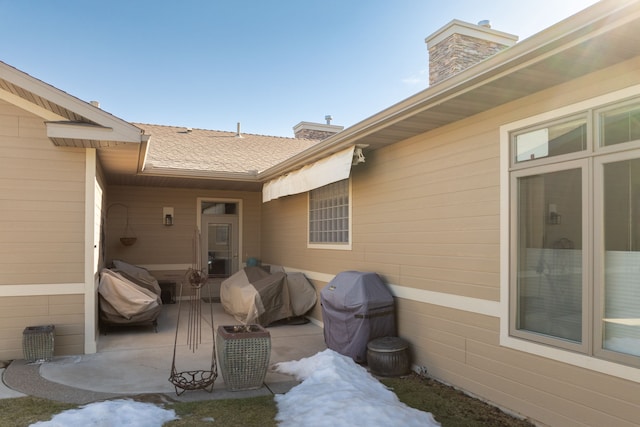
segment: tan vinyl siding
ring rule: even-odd
[[[192,244],[197,218],[197,198],[233,200],[242,200],[243,217],[244,221],[242,225],[243,237],[240,264],[248,257],[260,258],[260,229],[261,193],[143,187],[109,186],[107,190],[107,263],[118,258],[134,264],[157,265],[184,264],[191,265],[193,256]],[[124,208],[118,204],[128,205],[129,223],[138,240],[135,244],[129,247],[123,246],[119,240],[125,228],[126,221]],[[174,225],[168,227],[162,224],[162,207],[174,207]]]
[[[0,100],[0,206],[0,284],[59,283],[82,282],[84,269],[84,191],[85,157],[84,150],[55,147],[46,137],[46,130],[42,119],[33,116],[5,102]]]
[[[307,195],[292,196],[267,203],[264,207],[265,235],[267,262],[278,263],[308,270],[334,274],[345,269],[371,270],[382,274],[389,282],[431,291],[445,292],[498,301],[499,247],[499,192],[497,130],[469,136],[467,129],[459,129],[450,135],[444,135],[435,140],[416,139],[370,153],[365,164],[352,169],[353,217],[353,251],[312,250],[306,248],[306,217]],[[452,145],[451,154],[443,148]],[[295,241],[287,240],[288,236],[294,237]]]
[[[569,366],[543,358],[503,348],[498,345],[499,326],[497,318],[464,312],[397,298],[398,324],[404,335],[412,337],[414,358],[424,362],[429,374],[491,402],[520,413],[536,414],[536,420],[553,425],[573,426],[584,425],[610,425],[612,417],[616,420],[616,425],[634,425],[640,399],[632,394],[637,392],[638,385],[633,382],[592,373],[585,369]]]
[[[353,251],[312,250],[306,248],[307,194],[285,197],[263,205],[263,253],[266,261],[313,273],[331,276],[343,270],[377,271],[391,285],[417,292],[430,291],[453,298],[470,297],[480,302],[500,300],[500,161],[499,128],[505,124],[640,83],[640,59],[636,59],[500,107],[468,119],[372,152],[365,151],[366,163],[352,167]],[[432,376],[516,413],[525,414],[544,424],[568,426],[637,425],[640,408],[640,384],[616,377],[500,346],[500,312],[481,314],[472,312],[474,302],[467,302],[470,311],[397,298],[398,334],[410,341],[414,365],[425,367]],[[310,315],[321,320],[321,309],[317,305]],[[326,283],[313,281],[320,290]]]
[[[84,244],[85,150],[55,147],[47,137],[43,120],[0,100],[0,285],[44,285],[56,289],[57,284],[84,283]],[[27,326],[56,325],[55,355],[84,353],[84,299],[82,295],[41,295],[33,296],[0,296],[0,359],[22,358],[22,332]]]
[[[82,354],[84,350],[84,297],[80,295],[43,295],[39,296],[0,297],[0,343],[0,360],[20,359],[24,357],[22,343],[23,330],[30,326],[55,325],[54,348],[56,355]]]

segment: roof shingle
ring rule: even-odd
[[[184,127],[167,126],[135,123],[136,126],[144,130],[150,136],[145,165],[157,169],[170,169],[197,172],[246,173],[261,172],[320,142],[316,140],[249,134],[238,135],[234,132],[198,129],[188,129]]]

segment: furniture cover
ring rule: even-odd
[[[108,324],[127,325],[149,323],[156,324],[156,320],[160,312],[162,304],[160,294],[153,291],[155,287],[147,282],[148,287],[135,282],[121,272],[104,268],[101,272],[98,289],[99,299],[99,313],[101,322]]]
[[[222,282],[220,293],[221,302],[225,311],[244,324],[258,323],[262,326],[267,326],[281,320],[302,316],[306,313],[315,305],[317,298],[315,289],[302,273],[286,273],[282,271],[267,271],[264,267],[256,266],[249,266],[239,271]]]

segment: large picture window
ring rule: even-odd
[[[600,314],[597,327],[599,348],[604,355],[611,354],[614,358],[616,354],[640,356],[640,158],[616,161],[610,161],[606,158],[597,164],[602,178],[602,194],[604,201],[602,212],[602,238],[599,242],[602,246],[600,253],[602,266],[601,278],[602,285],[599,291],[599,302]]]
[[[312,247],[346,249],[350,248],[350,191],[349,178],[309,191],[309,224],[308,231],[309,245]]]
[[[575,343],[582,343],[583,280],[582,265],[582,224],[583,220],[582,197],[582,170],[577,168],[517,177],[518,209],[517,250],[519,255],[517,262],[517,290],[518,296],[516,329],[545,335]]]
[[[565,119],[548,121],[510,131],[510,218],[509,331],[512,336],[640,367],[640,99],[603,107],[589,108]]]

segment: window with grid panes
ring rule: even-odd
[[[309,244],[317,244],[345,245],[349,243],[349,180],[346,179],[309,191]]]
[[[514,336],[634,366],[640,366],[640,277],[637,273],[640,259],[640,98],[602,106],[596,105],[573,116],[528,127],[511,132],[511,294],[510,333]]]

